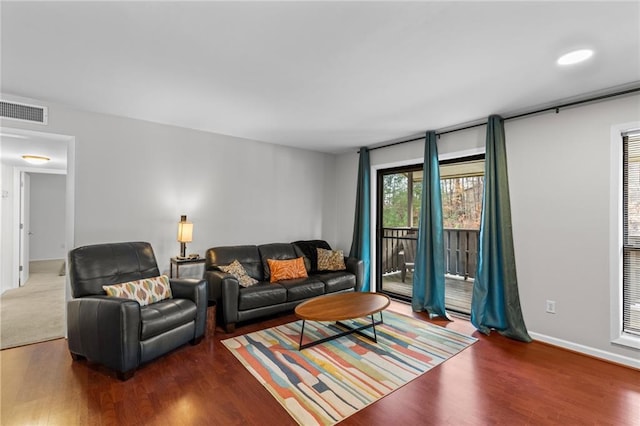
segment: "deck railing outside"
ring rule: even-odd
[[[475,277],[478,244],[479,238],[479,230],[473,229],[454,229],[448,228],[444,229],[445,263],[446,274],[462,277],[466,279]],[[383,228],[381,253],[382,257],[382,273],[389,273],[400,271],[405,261],[413,264],[414,260],[411,256],[415,253],[418,228],[396,227],[394,228]]]

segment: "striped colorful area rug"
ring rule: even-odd
[[[473,344],[478,339],[386,310],[383,315],[384,323],[376,326],[378,344],[354,333],[298,352],[298,345],[302,320],[228,339],[222,342],[240,361],[269,391],[300,425],[333,425],[395,390]],[[304,343],[344,331],[333,323],[306,321]],[[351,320],[352,325],[365,323],[367,319]],[[373,330],[364,330],[370,334]]]

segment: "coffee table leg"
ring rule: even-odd
[[[383,323],[382,311],[380,311],[380,319],[377,323],[374,318],[374,314],[370,314],[371,320],[371,324],[366,324],[360,327],[352,328],[348,325],[336,320],[335,324],[347,329],[347,331],[333,335],[314,341],[307,343],[303,345],[302,342],[305,324],[305,320],[303,320],[300,337],[299,346],[299,350],[301,350],[332,340],[354,333],[355,333],[377,343],[377,334],[375,326]],[[373,337],[361,331],[369,328],[373,328]]]
[[[373,331],[374,336],[373,339],[374,342],[377,343],[377,335],[375,325],[376,325],[373,314],[371,315],[371,319]]]
[[[376,344],[377,342],[377,337],[376,328],[375,326],[380,324],[384,324],[383,319],[382,311],[380,311],[380,321],[376,322],[375,322],[374,318],[374,314],[371,314],[371,319],[374,337],[373,336],[373,340]],[[365,337],[369,337],[367,336],[363,334]],[[363,333],[358,333],[361,334]]]
[[[303,321],[300,335],[299,346],[299,350],[303,349],[302,348],[302,342],[304,331],[305,324],[305,320],[303,318]]]

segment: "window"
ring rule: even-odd
[[[623,140],[623,228],[623,242],[622,305],[622,332],[640,337],[640,132],[625,134]]]
[[[482,201],[484,185],[484,155],[458,159],[440,161],[440,173],[444,228],[463,229],[479,229],[480,225]]]

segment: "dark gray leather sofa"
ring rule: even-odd
[[[278,243],[259,245],[226,246],[207,249],[204,277],[209,285],[209,300],[217,304],[226,332],[232,332],[237,322],[244,321],[291,310],[298,304],[307,299],[329,293],[360,291],[362,286],[363,262],[358,259],[345,257],[346,270],[329,272],[317,271],[317,263],[314,264],[313,253],[316,247],[330,249],[328,244],[321,240],[311,240],[292,243]],[[270,273],[267,259],[287,260],[304,257],[309,277],[270,283]],[[256,279],[260,282],[247,288],[240,286],[234,276],[221,271],[218,266],[231,264],[234,260],[238,260],[250,276]]]
[[[205,280],[183,279],[170,279],[170,285],[173,297],[143,307],[135,300],[107,296],[102,286],[155,277],[160,275],[152,248],[147,242],[130,242],[93,245],[76,248],[69,253],[70,280],[73,299],[67,303],[68,346],[73,360],[86,358],[116,371],[119,379],[125,380],[131,377],[139,365],[166,353],[188,342],[198,344],[205,333],[207,306],[207,285]]]

